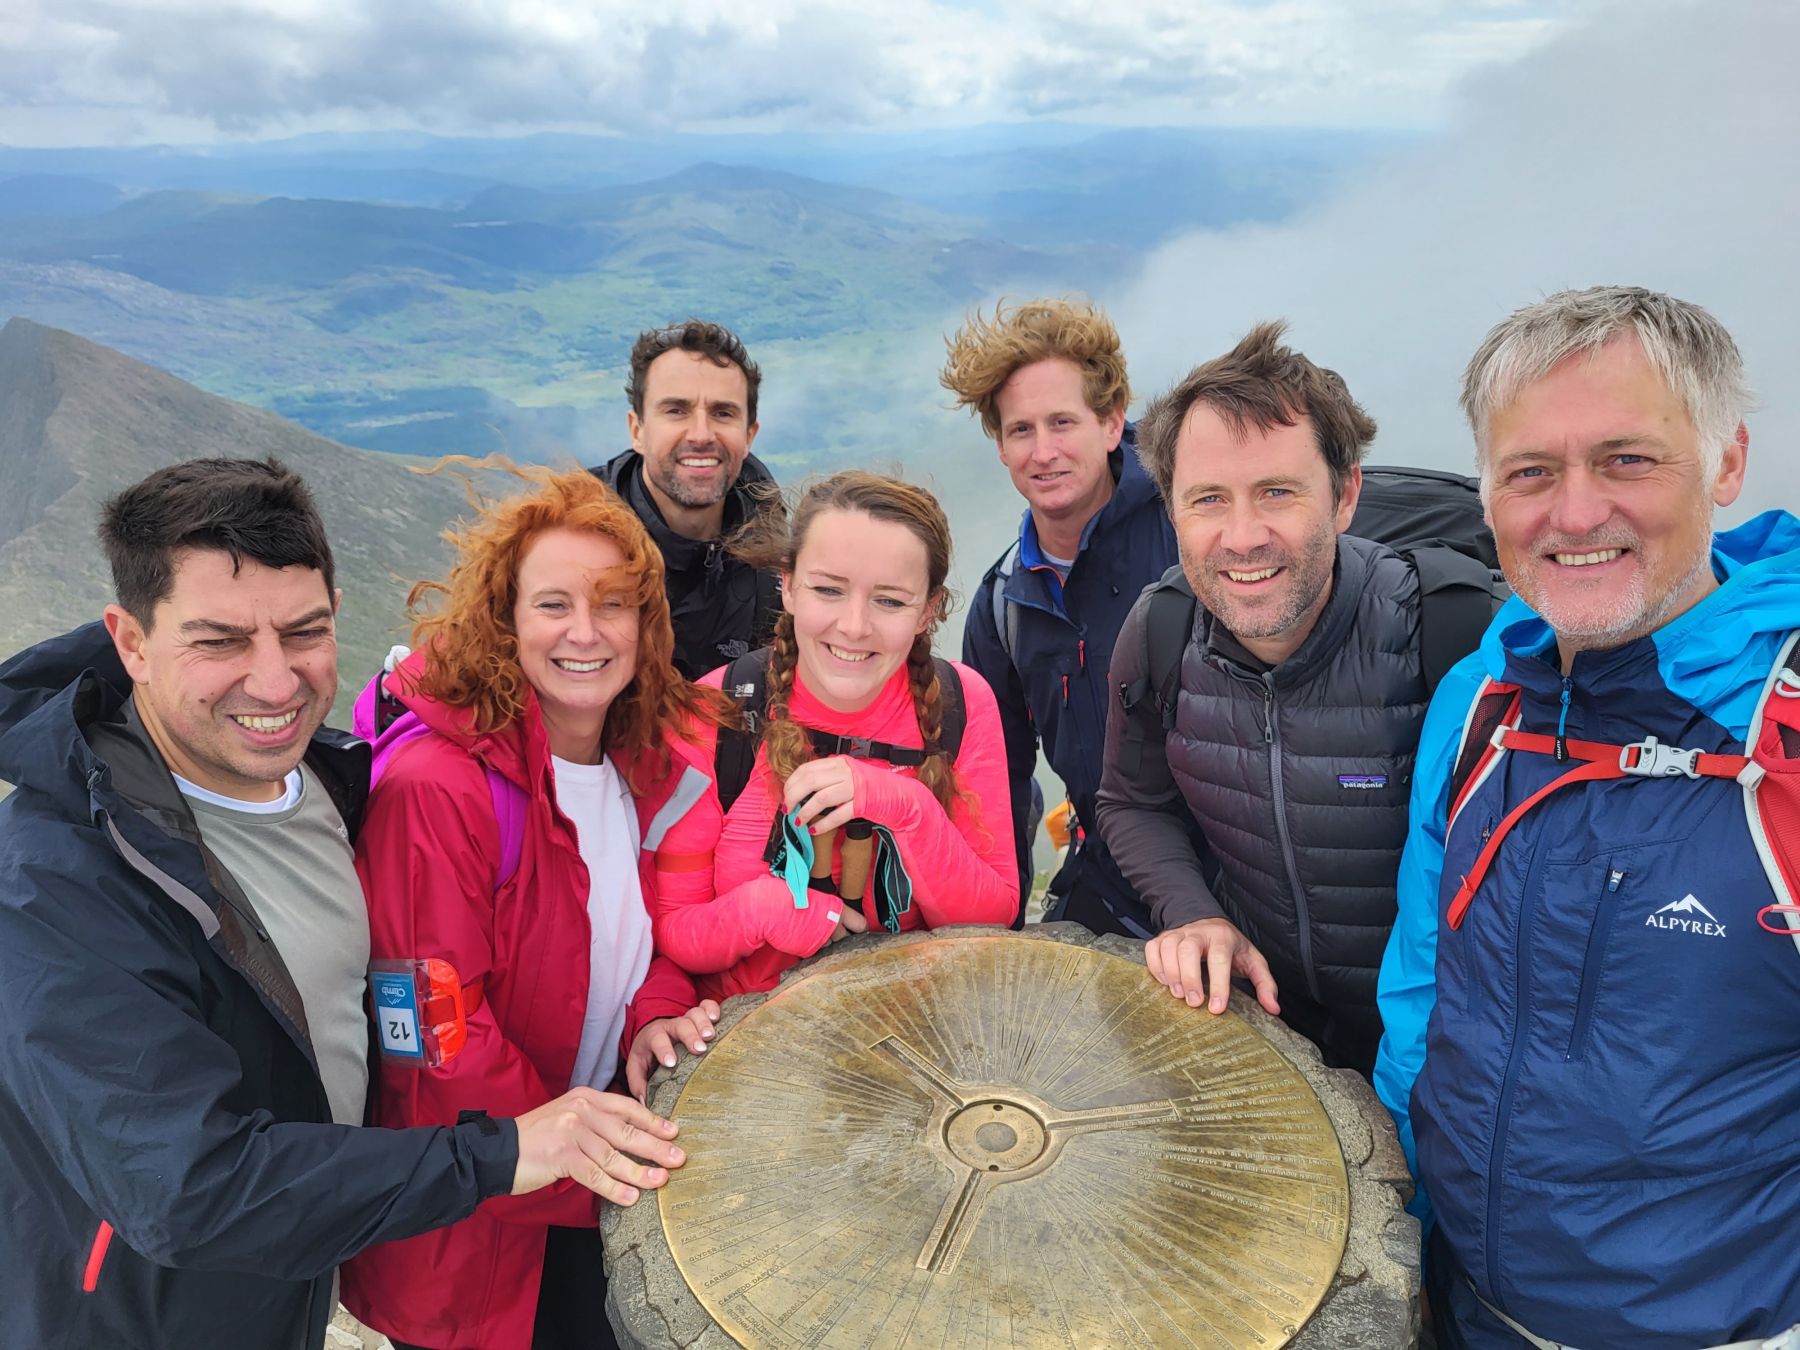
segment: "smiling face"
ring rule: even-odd
[[[337,690],[335,597],[328,592],[321,571],[302,567],[271,568],[245,557],[235,569],[230,554],[214,549],[185,549],[174,554],[171,590],[154,608],[148,630],[118,604],[106,607],[105,623],[134,686],[134,701],[146,728],[171,771],[212,792],[246,801],[273,801],[329,711]]]
[[[1329,469],[1317,447],[1311,421],[1302,415],[1293,426],[1246,427],[1241,434],[1206,403],[1195,403],[1183,421],[1176,444],[1171,487],[1172,512],[1183,569],[1200,602],[1257,658],[1276,666],[1301,646],[1327,601],[1336,557],[1336,538],[1352,518],[1360,491],[1361,469],[1352,469],[1340,499],[1333,500]]]
[[[783,604],[793,617],[800,678],[815,698],[835,711],[856,712],[868,706],[908,656],[915,637],[929,626],[940,598],[929,594],[927,545],[905,525],[849,510],[826,510],[813,518],[798,551],[793,572],[783,574]]]
[[[630,584],[614,570],[626,562],[624,551],[609,536],[555,527],[537,534],[526,547],[519,564],[513,617],[520,667],[537,696],[553,753],[567,761],[597,763],[607,710],[636,674],[640,612],[624,592]]]
[[[1490,417],[1486,444],[1487,508],[1504,573],[1512,587],[1555,630],[1566,668],[1576,650],[1611,648],[1653,631],[1699,601],[1718,584],[1709,565],[1713,507],[1734,501],[1742,487],[1747,442],[1743,432],[1725,450],[1717,476],[1707,483],[1698,434],[1681,400],[1667,387],[1634,338],[1621,338],[1592,353],[1572,355]]]
[[[758,426],[748,421],[748,385],[744,370],[729,361],[719,365],[703,353],[674,349],[660,355],[646,368],[642,416],[632,410],[626,415],[633,446],[643,458],[646,479],[670,523],[675,526],[684,512],[705,512],[718,507],[735,481],[754,441]]]
[[[1000,458],[1040,524],[1053,523],[1078,531],[1109,500],[1114,484],[1108,457],[1122,436],[1124,417],[1122,409],[1099,416],[1086,403],[1081,368],[1070,360],[1055,358],[1032,363],[1014,372],[995,398],[1001,424],[998,439]]]

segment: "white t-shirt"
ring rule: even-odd
[[[576,827],[579,850],[589,873],[588,913],[591,927],[589,988],[584,1021],[570,1085],[607,1089],[617,1071],[627,1006],[645,978],[652,954],[651,923],[642,892],[638,867],[639,846],[635,807],[626,784],[608,759],[588,766],[552,757],[558,806]]]

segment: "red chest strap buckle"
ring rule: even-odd
[[[1577,782],[1629,778],[1737,778],[1750,762],[1746,756],[1707,753],[1664,745],[1651,735],[1642,741],[1625,746],[1569,739],[1561,741],[1564,755],[1582,762],[1530,795],[1511,810],[1493,831],[1468,874],[1464,876],[1446,914],[1451,929],[1459,928],[1505,837],[1530,809],[1559,789]],[[1502,749],[1555,755],[1558,737],[1504,728],[1496,732],[1496,740]]]

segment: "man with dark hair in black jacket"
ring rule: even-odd
[[[1229,353],[1203,364],[1150,406],[1139,425],[1138,454],[1172,515],[1182,563],[1137,602],[1121,629],[1111,665],[1111,703],[1098,804],[1100,828],[1125,874],[1150,906],[1160,933],[1145,948],[1151,973],[1192,1006],[1224,1012],[1232,975],[1248,978],[1262,1005],[1320,1044],[1328,1062],[1371,1073],[1382,1029],[1375,999],[1377,973],[1396,911],[1395,885],[1406,833],[1413,760],[1430,693],[1421,648],[1421,586],[1410,559],[1382,545],[1346,535],[1362,489],[1361,462],[1377,428],[1335,373],[1280,344],[1281,324],[1260,324]],[[1193,596],[1184,608],[1175,687],[1152,689],[1147,632],[1160,592],[1185,585]],[[1204,838],[1206,861],[1195,849],[1194,826]]]
[[[337,688],[333,557],[306,485],[277,461],[213,459],[164,468],[108,502],[100,530],[119,598],[98,622],[37,645],[0,665],[0,776],[17,788],[0,806],[0,1292],[0,1346],[163,1347],[182,1345],[315,1350],[325,1341],[335,1267],[365,1247],[459,1221],[490,1196],[528,1193],[567,1176],[622,1204],[681,1164],[672,1126],[629,1098],[580,1088],[513,1121],[470,1116],[455,1126],[394,1130],[363,1127],[372,1036],[363,1001],[368,922],[350,852],[368,787],[369,747],[322,725]],[[664,1166],[638,1165],[621,1148]]]
[[[663,553],[675,641],[674,665],[693,679],[765,643],[780,605],[778,578],[733,556],[729,538],[775,497],[775,481],[750,451],[756,436],[760,370],[736,335],[717,323],[694,319],[643,332],[635,342],[630,359],[628,428],[633,447],[593,470],[636,512]]]

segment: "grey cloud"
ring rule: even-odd
[[[1091,0],[1009,0],[969,7],[950,0],[898,0],[873,8],[848,0],[706,0],[667,11],[617,0],[541,9],[470,0],[408,6],[373,0],[157,0],[15,0],[14,31],[0,56],[0,109],[52,104],[201,122],[233,136],[317,124],[411,125],[445,132],[556,125],[635,131],[763,119],[797,129],[885,126],[911,118],[981,122],[1053,112],[1127,120],[1149,108],[1186,122],[1238,111],[1355,122],[1359,101],[1428,118],[1449,75],[1493,57],[1542,23],[1532,14],[1500,16],[1472,0],[1382,0],[1350,9],[1327,0],[1204,0],[1200,3],[1095,6]],[[1420,43],[1436,44],[1432,61],[1414,59]]]
[[[1800,45],[1800,10],[1784,5],[1705,6],[1637,3],[1607,9],[1530,56],[1467,83],[1455,133],[1350,189],[1310,216],[1286,226],[1188,237],[1154,254],[1136,286],[1114,308],[1132,353],[1134,385],[1148,394],[1227,345],[1259,318],[1287,316],[1297,345],[1340,371],[1383,425],[1373,458],[1469,470],[1473,449],[1454,401],[1461,367],[1488,327],[1512,309],[1560,288],[1601,283],[1644,284],[1705,305],[1734,332],[1758,392],[1749,484],[1730,520],[1770,506],[1800,506],[1800,386],[1800,329],[1792,317],[1800,276],[1793,243],[1800,228],[1800,88],[1791,77],[1792,54]]]

